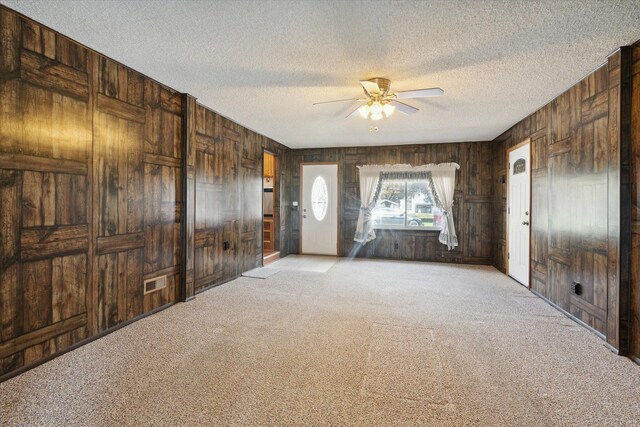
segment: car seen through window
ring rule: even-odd
[[[382,184],[376,205],[372,212],[374,227],[380,229],[428,229],[439,230],[442,226],[442,211],[437,207],[429,185],[426,180],[385,180]]]

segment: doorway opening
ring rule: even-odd
[[[302,208],[301,213],[301,236],[300,253],[308,254],[337,256],[338,252],[338,183],[338,163],[303,163],[301,167]]]
[[[530,140],[528,139],[507,151],[509,162],[507,196],[507,269],[508,275],[529,289],[530,267],[530,241],[531,219],[531,185]]]
[[[266,265],[278,259],[280,254],[279,248],[280,242],[279,234],[280,226],[280,188],[279,159],[274,153],[264,150],[263,153],[263,265]]]

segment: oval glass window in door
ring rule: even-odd
[[[317,176],[314,181],[312,187],[311,195],[312,209],[314,216],[318,221],[322,221],[326,215],[327,211],[328,197],[328,191],[326,183],[323,177]]]

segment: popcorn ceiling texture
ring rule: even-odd
[[[410,2],[374,1],[259,1],[251,2],[110,0],[106,1],[0,0],[1,2],[73,38],[180,91],[195,95],[201,103],[242,124],[292,148],[490,140],[561,93],[605,61],[609,53],[640,38],[640,2],[636,0],[485,0]],[[357,117],[348,120],[343,118],[358,105],[350,103],[312,106],[313,102],[363,96],[358,80],[379,76],[392,79],[392,89],[403,90],[439,86],[445,90],[445,97],[408,101],[421,111],[412,117],[395,114],[391,119],[376,122],[379,132],[367,131],[373,123]]]
[[[243,277],[198,295],[192,302],[177,305],[135,323],[0,384],[0,422],[3,426],[171,426],[222,425],[495,426],[636,426],[640,416],[640,367],[608,350],[601,339],[581,327],[492,267],[449,265],[433,263],[341,259],[325,273],[285,270],[264,280]]]

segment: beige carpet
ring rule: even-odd
[[[199,295],[194,301],[176,306],[145,319],[0,385],[0,425],[74,426],[315,425],[541,426],[574,425],[578,426],[637,425],[640,414],[640,366],[607,350],[601,340],[565,317],[493,268],[389,261],[341,260],[325,273],[291,271],[263,279],[241,278]]]
[[[339,258],[331,256],[311,255],[290,255],[269,264],[269,267],[283,271],[302,271],[324,273],[328,271],[338,262]]]

